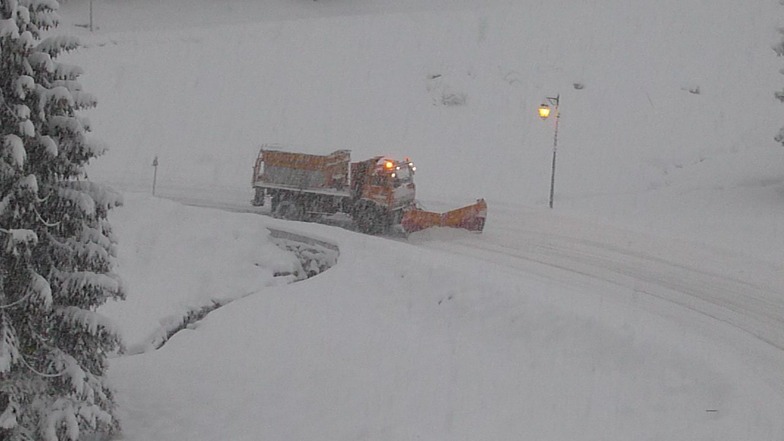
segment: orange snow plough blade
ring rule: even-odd
[[[460,208],[444,213],[438,213],[417,209],[413,209],[406,212],[401,221],[401,225],[407,233],[411,233],[435,226],[457,228],[462,228],[470,231],[479,232],[483,230],[487,213],[487,205],[484,199],[479,199],[475,204]]]

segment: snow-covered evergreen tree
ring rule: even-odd
[[[55,61],[59,54],[76,48],[79,42],[69,37],[44,37],[43,32],[57,25],[57,0],[0,0],[0,440],[76,440],[92,432],[110,432],[118,429],[112,393],[104,378],[107,354],[120,346],[119,336],[109,321],[96,312],[96,308],[111,298],[124,297],[119,279],[113,272],[115,244],[106,212],[120,203],[120,195],[87,180],[84,168],[89,160],[105,151],[101,144],[88,138],[89,122],[76,112],[95,105],[94,97],[82,91],[77,79],[81,72],[78,67]]]

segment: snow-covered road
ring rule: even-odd
[[[624,288],[620,291],[631,298],[650,296],[691,310],[732,326],[781,350],[784,346],[784,272],[781,266],[742,253],[710,246],[694,241],[677,241],[614,226],[597,223],[546,210],[493,205],[485,231],[481,234],[438,229],[413,234],[407,241],[413,245],[480,260],[503,266],[509,270],[567,282],[577,285],[609,283]],[[252,208],[239,197],[224,199],[220,202],[194,193],[185,196],[172,191],[167,197],[187,204],[244,212],[263,212],[264,208]]]
[[[730,324],[780,349],[784,349],[784,296],[781,292],[784,276],[780,267],[753,257],[689,242],[680,242],[574,219],[545,211],[498,210],[495,206],[485,233],[480,235],[424,233],[412,238],[417,245],[481,259],[516,270],[559,279],[572,279],[578,282],[586,277],[628,288],[628,294],[636,296],[645,295],[657,297]]]

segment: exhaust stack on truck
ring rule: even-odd
[[[286,151],[268,146],[262,146],[253,169],[252,184],[255,190],[253,205],[263,206],[269,198],[270,210],[273,216],[293,220],[314,220],[340,213],[349,215],[358,231],[369,234],[383,234],[397,228],[409,233],[435,226],[462,228],[479,232],[483,230],[487,209],[484,199],[475,204],[442,214],[424,211],[416,207],[414,175],[416,168],[410,159],[398,160],[382,156],[376,156],[363,161],[351,162],[349,150],[339,150],[327,155],[316,155]]]

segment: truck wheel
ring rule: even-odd
[[[363,204],[354,212],[354,220],[358,231],[367,234],[376,235],[384,233],[386,229],[386,218],[381,210],[371,204]]]
[[[274,217],[289,220],[301,220],[304,214],[304,210],[297,204],[291,201],[280,201],[278,204],[274,213]]]
[[[263,189],[257,188],[256,189],[254,198],[252,201],[252,205],[255,206],[263,206],[265,201],[265,193]]]

